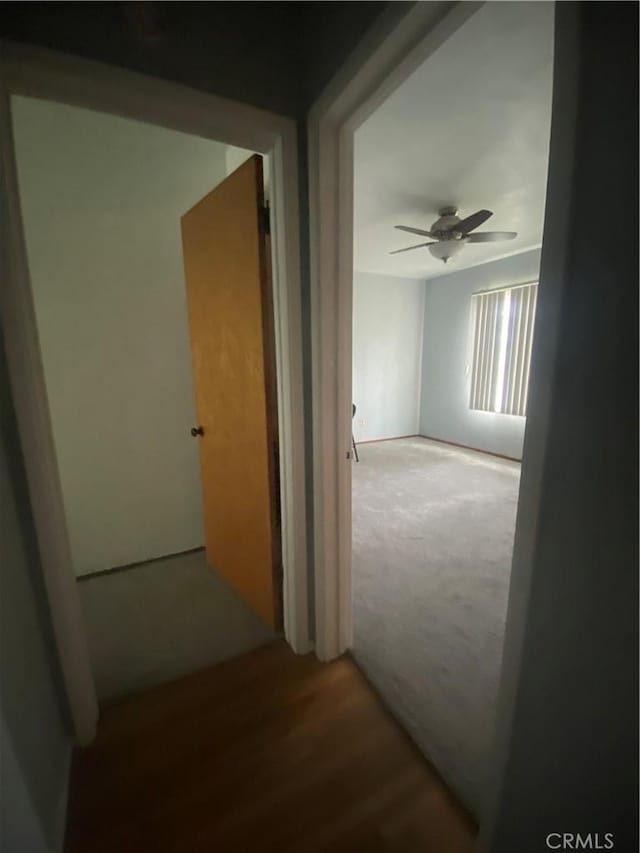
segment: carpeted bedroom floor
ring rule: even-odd
[[[359,445],[360,462],[353,465],[353,589],[355,658],[385,702],[470,811],[478,816],[483,800],[485,765],[491,742],[501,660],[520,472],[518,463],[424,439],[414,438]]]

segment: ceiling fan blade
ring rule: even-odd
[[[470,234],[465,238],[467,242],[472,243],[490,242],[513,239],[517,236],[517,232],[478,232],[476,233]]]
[[[466,234],[483,224],[486,221],[493,215],[493,212],[485,209],[482,209],[462,220],[454,226],[454,230],[463,234]]]
[[[419,248],[428,246],[433,244],[433,242],[427,242],[425,243],[419,244],[390,252],[391,255],[409,251]]]
[[[396,225],[395,228],[406,232],[423,236],[435,237],[435,235],[430,232],[426,230],[419,229],[400,225]]]

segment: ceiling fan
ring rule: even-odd
[[[462,220],[457,215],[457,207],[450,206],[439,209],[439,219],[431,225],[430,230],[425,230],[396,224],[396,229],[419,235],[433,238],[434,242],[427,242],[390,252],[390,254],[396,254],[428,246],[431,254],[445,263],[452,257],[460,252],[466,243],[473,243],[490,242],[513,239],[517,236],[517,232],[481,232],[471,233],[492,216],[494,212],[484,209],[480,210]]]

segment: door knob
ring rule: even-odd
[[[192,427],[190,431],[192,436],[195,437],[199,435],[199,436],[203,436],[204,435],[204,431],[202,426],[197,426],[199,427]]]

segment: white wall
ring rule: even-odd
[[[188,434],[195,418],[179,218],[226,175],[226,146],[142,123],[54,103],[16,97],[12,101],[20,193],[39,334],[75,570],[80,575],[199,546],[203,543],[201,492],[196,441]]]
[[[471,344],[470,323],[472,294],[479,290],[537,280],[540,263],[540,250],[534,250],[432,279],[426,283],[420,434],[427,436],[521,459],[526,418],[495,413],[476,411],[469,408],[471,372]]]
[[[418,430],[423,317],[424,311],[424,281],[355,271],[354,276],[353,321],[353,402],[358,406],[353,428],[356,441],[362,441],[416,434]]]

